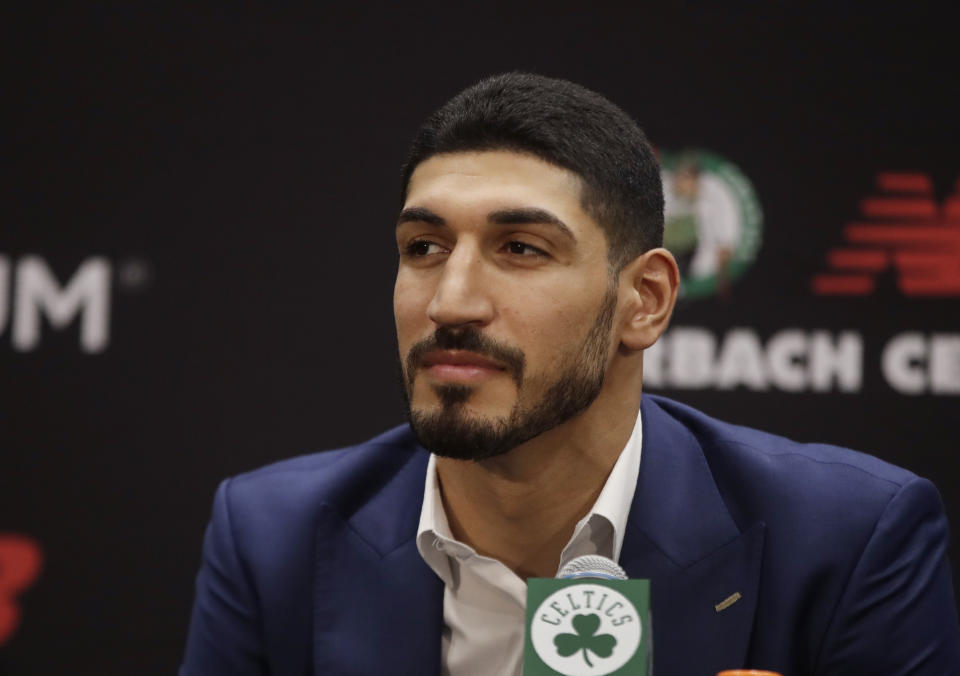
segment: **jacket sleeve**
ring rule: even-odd
[[[256,595],[236,548],[230,511],[230,479],[218,486],[214,500],[213,513],[204,538],[202,564],[196,580],[196,594],[189,627],[184,660],[179,672],[180,676],[242,676],[266,674],[267,670],[263,656],[263,641],[258,619],[259,615]]]
[[[960,632],[946,551],[949,531],[942,504],[935,488],[928,480],[918,478],[903,485],[886,506],[845,588],[825,636],[816,673],[822,675],[876,674],[893,675],[902,674],[940,676],[960,674]]]

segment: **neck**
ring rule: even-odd
[[[612,369],[599,396],[588,408],[573,418],[500,456],[477,462],[437,458],[437,468],[445,509],[453,535],[482,554],[500,560],[520,577],[554,577],[562,551],[572,535],[575,525],[592,507],[633,430],[640,404],[640,381],[618,382]]]

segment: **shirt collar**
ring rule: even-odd
[[[609,475],[600,494],[590,511],[578,524],[571,542],[575,540],[581,523],[589,523],[595,515],[606,519],[613,528],[614,540],[611,559],[618,560],[621,551],[627,523],[639,475],[642,445],[642,423],[639,410],[633,431]]]
[[[428,565],[444,582],[447,587],[451,586],[451,573],[450,562],[444,550],[446,543],[455,543],[450,529],[443,505],[436,470],[436,456],[431,452],[427,465],[424,494],[417,534],[416,545],[421,556]]]

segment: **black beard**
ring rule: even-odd
[[[478,461],[500,455],[570,419],[588,407],[598,395],[604,383],[608,345],[617,301],[616,286],[611,286],[604,298],[597,319],[579,349],[556,366],[561,373],[534,405],[525,405],[522,391],[524,358],[522,351],[496,344],[491,345],[489,340],[474,328],[453,330],[443,327],[439,328],[432,339],[419,343],[411,349],[407,361],[407,377],[401,380],[407,415],[416,438],[422,446],[439,456],[462,460]],[[414,373],[420,357],[436,345],[443,349],[468,349],[509,363],[508,370],[518,385],[518,400],[507,418],[493,419],[469,416],[465,411],[465,404],[474,390],[470,385],[435,385],[434,390],[440,400],[440,410],[425,412],[412,410],[410,403]]]

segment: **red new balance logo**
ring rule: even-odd
[[[830,250],[827,257],[830,271],[815,275],[812,281],[813,292],[819,295],[866,295],[874,292],[877,275],[889,269],[895,270],[898,289],[907,296],[960,296],[960,178],[956,183],[954,192],[940,206],[934,201],[931,178],[923,173],[879,173],[877,183],[881,195],[868,197],[861,201],[860,211],[864,220],[847,224],[843,231],[848,246]]]

